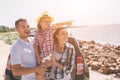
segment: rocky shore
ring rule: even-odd
[[[118,76],[120,72],[118,72],[120,69],[120,62],[118,65],[117,60],[119,63],[120,53],[120,46],[117,46],[113,45],[115,46],[108,44],[100,44],[93,41],[81,41],[79,40],[81,52],[84,56],[89,66],[90,70],[90,80],[119,80],[120,78],[116,77],[118,78],[113,77],[113,75],[103,75],[106,74],[118,74]],[[0,62],[0,80],[4,80],[4,74],[6,66],[7,59],[10,49],[12,45],[8,45],[4,43],[4,42],[0,40],[0,57],[1,55]],[[118,69],[115,67],[119,66],[119,69]],[[106,58],[105,55],[109,57]],[[111,57],[108,56],[110,56],[111,54]]]
[[[119,77],[120,79],[120,45],[112,45],[107,43],[105,44],[96,43],[95,41],[83,41],[79,40],[79,41],[81,52],[85,58],[85,61],[86,59],[88,65],[91,70],[95,70],[104,74],[115,74],[115,77]]]

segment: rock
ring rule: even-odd
[[[79,40],[80,48],[81,52],[86,60],[88,65],[92,70],[96,70],[104,74],[120,74],[120,46],[112,45],[108,43],[104,44],[96,43],[94,40],[90,41],[85,41]]]

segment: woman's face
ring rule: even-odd
[[[61,42],[65,43],[68,39],[68,34],[67,30],[63,29],[61,29],[58,34],[57,36],[59,43]]]
[[[51,19],[48,17],[42,17],[39,22],[39,24],[40,24],[42,29],[46,29],[50,27]]]

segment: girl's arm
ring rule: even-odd
[[[37,64],[38,66],[41,62],[40,54],[39,51],[38,46],[34,44],[34,48],[36,57]]]
[[[39,39],[38,34],[38,32],[36,30],[34,37],[34,46],[33,44],[35,53],[36,58],[36,62],[38,66],[41,62],[41,59],[39,49],[39,42],[38,37]]]
[[[70,21],[62,22],[54,24],[53,25],[52,29],[55,30],[59,28],[63,28],[61,27],[65,26],[67,27],[68,25],[68,27],[72,25],[73,20]]]

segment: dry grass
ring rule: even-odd
[[[0,39],[2,40],[7,44],[12,45],[15,40],[16,40],[18,36],[16,32],[3,32],[5,33],[0,33]]]

